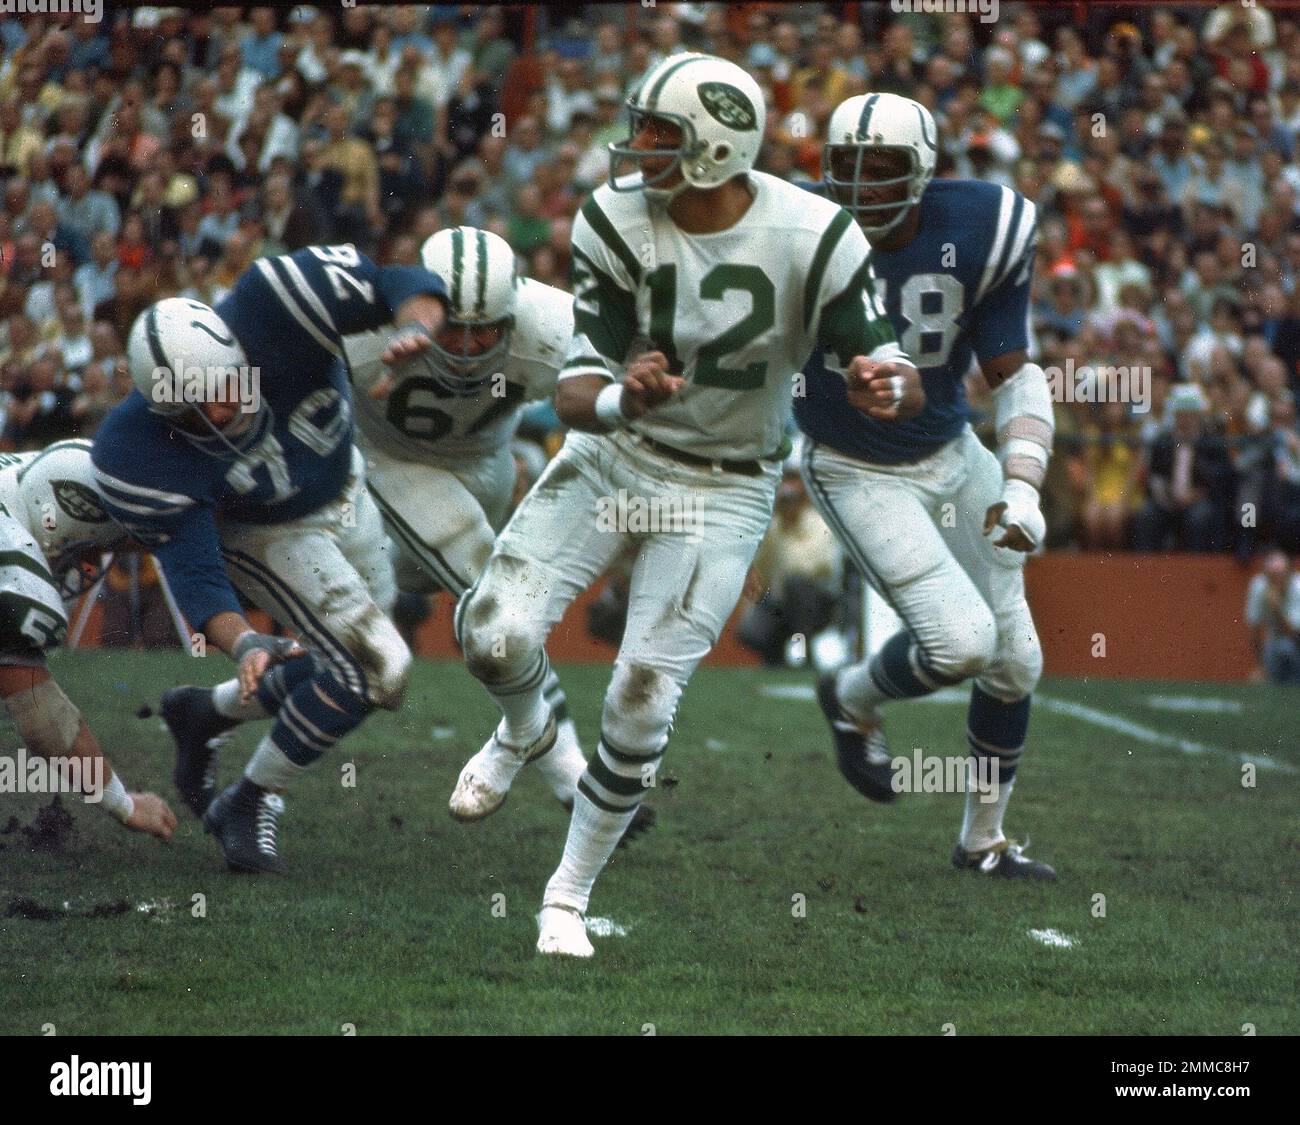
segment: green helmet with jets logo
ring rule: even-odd
[[[698,53],[672,54],[651,68],[627,102],[630,133],[622,142],[610,144],[610,187],[616,191],[643,191],[652,199],[668,201],[686,186],[710,190],[754,167],[764,137],[766,114],[763,93],[753,78],[737,65],[719,57]],[[637,150],[631,144],[649,118],[670,122],[681,130],[681,141],[674,149]],[[639,162],[648,158],[673,158],[667,167],[650,178],[617,176],[620,162]],[[662,186],[680,168],[682,183],[669,190]]]
[[[445,347],[436,338],[425,358],[431,378],[445,390],[458,395],[475,395],[491,380],[508,354],[514,322],[518,287],[517,260],[509,244],[497,234],[466,226],[440,230],[425,241],[421,253],[423,267],[443,278],[448,294],[448,326],[453,346]],[[486,349],[474,353],[471,342],[476,329],[500,327],[499,338]]]

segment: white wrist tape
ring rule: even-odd
[[[1045,373],[1039,365],[1027,362],[992,391],[999,458],[1006,476],[1019,478],[1037,487],[1041,486],[1049,460],[1054,432],[1054,419],[1051,397]]]
[[[100,803],[104,809],[113,815],[122,823],[127,823],[133,814],[134,806],[133,800],[127,792],[121,780],[114,771],[103,791]]]
[[[610,429],[620,429],[627,425],[629,420],[622,411],[623,384],[618,382],[608,384],[599,392],[595,400],[594,411],[597,420]]]

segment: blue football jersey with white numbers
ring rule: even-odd
[[[962,382],[974,356],[982,362],[1029,347],[1028,323],[1030,283],[1036,245],[1036,207],[1014,190],[988,182],[940,179],[929,183],[919,203],[921,218],[918,234],[907,246],[895,251],[871,250],[877,288],[903,350],[921,371],[926,397],[925,409],[916,418],[899,422],[874,420],[848,404],[843,376],[826,369],[821,353],[814,353],[805,369],[806,393],[794,399],[794,416],[804,434],[845,454],[878,464],[917,462],[960,435],[970,415]],[[809,185],[808,189],[822,194],[822,184]]]
[[[391,324],[397,308],[413,294],[446,295],[440,277],[419,267],[379,267],[351,246],[309,247],[289,255],[257,259],[215,309],[243,347],[267,416],[264,434],[236,456],[210,438],[194,442],[153,411],[137,389],[109,414],[97,432],[92,453],[98,486],[111,514],[138,540],[153,550],[188,621],[197,629],[218,612],[240,608],[221,561],[217,516],[250,523],[279,524],[307,516],[341,495],[349,479],[354,429],[351,390],[342,356],[342,336]]]

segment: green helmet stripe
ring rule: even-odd
[[[454,315],[461,307],[461,289],[463,272],[464,238],[462,230],[458,227],[452,231],[452,251],[453,255],[452,266],[451,310]]]
[[[488,265],[488,248],[485,234],[482,230],[478,230],[476,239],[477,249],[477,272],[476,316],[480,317],[484,316]]]
[[[644,107],[648,111],[652,111],[656,108],[658,99],[667,80],[681,68],[693,62],[704,61],[703,56],[695,55],[690,55],[673,61],[671,56],[659,65],[664,68],[650,89]]]

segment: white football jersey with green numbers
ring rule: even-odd
[[[390,394],[378,401],[367,393],[386,369],[379,359],[392,332],[365,332],[343,338],[355,393],[355,409],[361,444],[370,445],[400,459],[433,462],[486,455],[512,440],[523,404],[551,396],[573,329],[572,297],[565,292],[531,279],[520,279],[510,350],[498,374],[479,394],[459,397],[438,386],[418,361],[391,372],[397,382]]]
[[[837,205],[766,173],[750,172],[755,198],[744,216],[728,230],[705,234],[686,234],[665,214],[652,214],[643,195],[599,187],[582,208],[572,231],[575,327],[561,378],[593,373],[621,380],[627,361],[650,349],[664,352],[671,372],[685,376],[683,391],[633,423],[633,429],[681,450],[719,459],[771,458],[781,454],[796,379],[815,347],[829,349],[841,371],[854,355],[868,355],[877,360],[904,359],[873,285],[869,245],[849,214]]]

